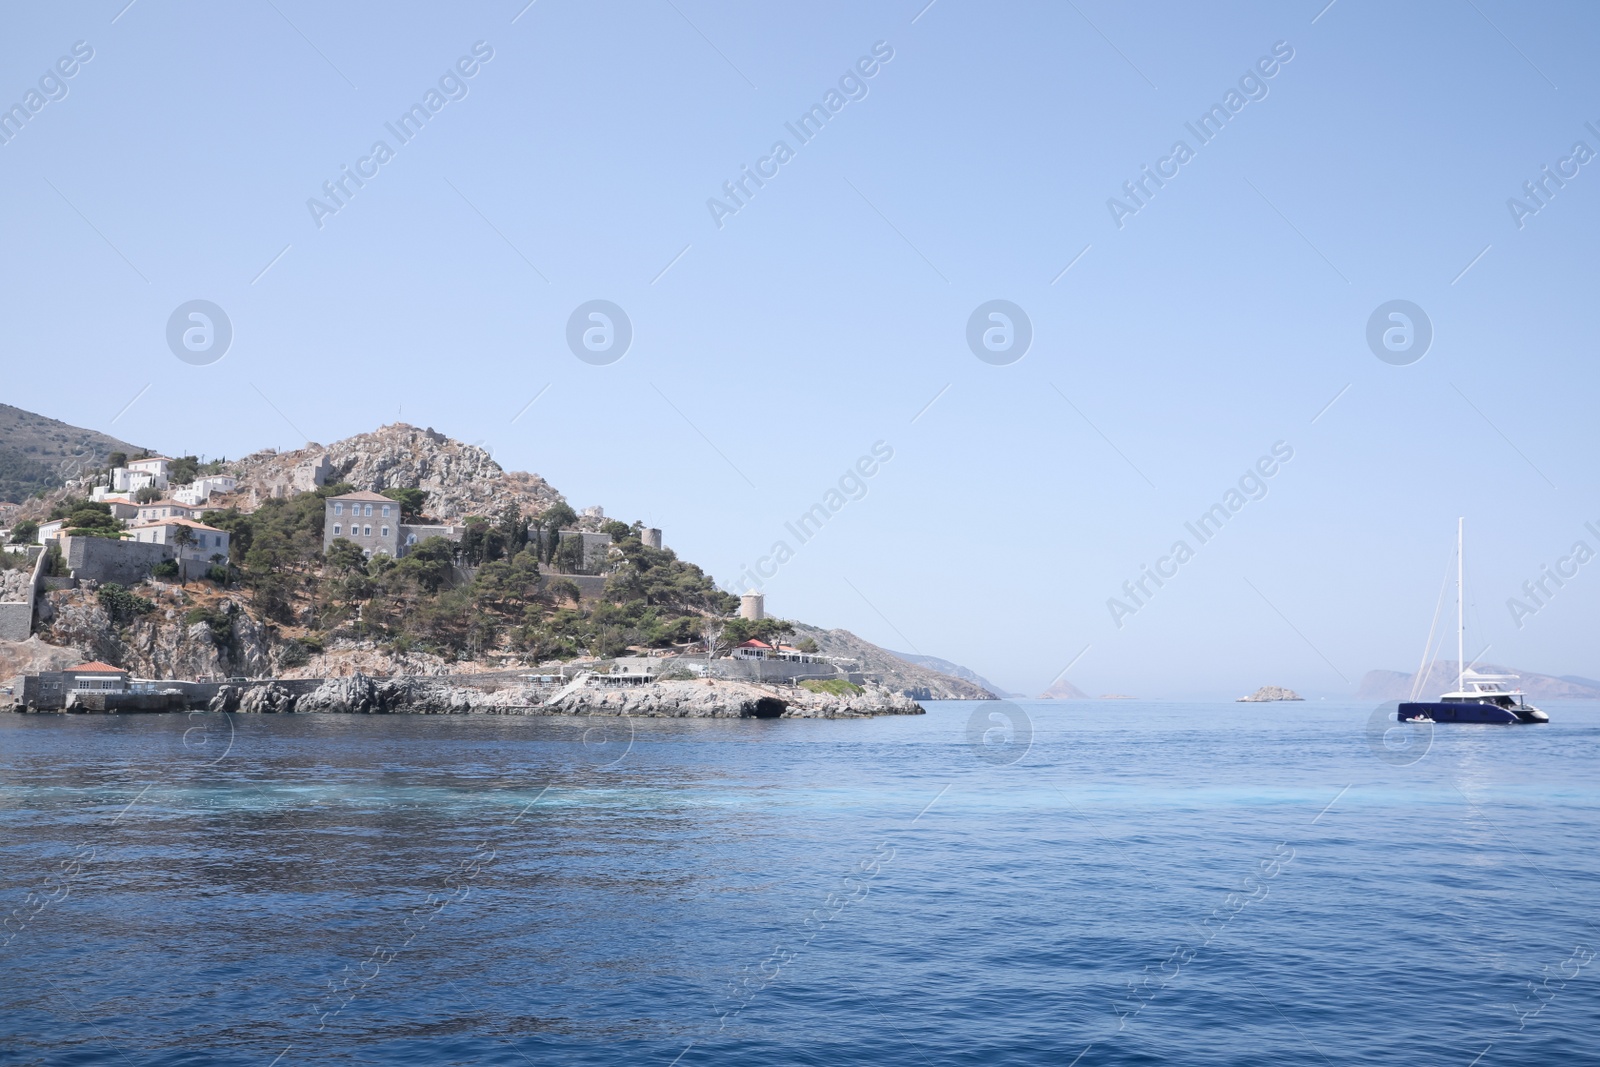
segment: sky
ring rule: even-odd
[[[1314,698],[1350,698],[1368,669],[1416,669],[1465,518],[1468,656],[1545,673],[1598,676],[1600,506],[1595,469],[1594,239],[1600,198],[1600,73],[1592,62],[1600,11],[1577,2],[1528,8],[1502,0],[1205,4],[904,2],[741,5],[693,0],[327,5],[295,0],[211,4],[116,0],[0,11],[0,107],[23,106],[0,131],[0,313],[6,402],[162,451],[219,457],[335,440],[397,421],[432,427],[546,478],[573,503],[663,528],[666,542],[730,589],[760,581],[769,612],[966,664],[1012,692],[1034,694],[1062,677],[1091,694],[1222,698],[1278,683]]]

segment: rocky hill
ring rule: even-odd
[[[923,667],[938,673],[967,681],[1002,698],[1023,696],[1023,694],[1009,693],[967,667],[939,657],[886,650],[890,654],[915,666]]]
[[[211,501],[238,547],[226,588],[204,580],[183,586],[151,580],[129,591],[137,599],[121,602],[91,584],[41,597],[39,640],[0,649],[0,664],[18,670],[94,658],[120,665],[141,677],[345,677],[354,674],[423,676],[531,666],[584,653],[615,656],[628,646],[685,647],[704,612],[725,600],[707,574],[670,551],[623,540],[617,592],[608,603],[579,603],[541,576],[550,561],[489,557],[452,570],[408,558],[397,564],[331,564],[321,553],[322,502],[307,492],[316,484],[349,483],[360,489],[416,488],[425,491],[428,516],[452,522],[474,515],[497,517],[514,504],[526,519],[564,498],[537,474],[504,471],[487,452],[431,430],[398,423],[333,443],[285,452],[265,450],[226,464],[239,483],[237,491]],[[897,657],[846,631],[797,626],[796,638],[812,637],[825,654],[846,658],[876,681],[913,699],[995,699],[989,688]],[[88,481],[29,502],[41,516],[70,493],[84,494]],[[88,439],[100,466],[114,439],[92,434]],[[581,517],[578,526],[593,528],[603,520],[594,514]]]
[[[450,438],[433,430],[398,422],[324,446],[313,444],[295,451],[263,450],[229,465],[240,484],[234,497],[244,504],[309,488],[309,473],[325,455],[331,469],[325,482],[349,482],[358,489],[380,492],[390,488],[416,488],[427,492],[427,514],[444,522],[456,522],[470,515],[496,515],[509,505],[516,504],[526,516],[536,514],[564,498],[541,477],[526,472],[506,472],[485,450]]]
[[[853,660],[862,672],[881,681],[884,686],[918,700],[943,700],[947,699],[988,700],[998,699],[995,693],[968,680],[939,672],[906,660],[842,629],[827,630],[796,623],[794,638],[799,641],[808,638],[815,640],[822,655]]]
[[[1414,686],[1416,674],[1382,670],[1369,671],[1363,678],[1356,699],[1377,702],[1412,699],[1413,690],[1417,695],[1416,699],[1433,700],[1441,694],[1455,689],[1458,675],[1458,661],[1436,660],[1426,669],[1420,686]],[[1472,667],[1480,673],[1517,675],[1516,679],[1506,684],[1514,688],[1520,687],[1529,700],[1600,700],[1600,686],[1579,678],[1562,678],[1490,664],[1476,664]]]
[[[0,404],[0,501],[20,502],[37,491],[57,489],[84,470],[103,467],[111,452],[122,451],[134,456],[144,450],[115,438],[4,404]]]

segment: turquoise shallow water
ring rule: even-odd
[[[534,718],[294,716],[0,717],[0,1064],[297,1064],[755,1063],[986,1064],[1509,1064],[1600,1063],[1600,936],[1597,932],[1600,706],[1552,704],[1549,727],[1445,727],[1407,737],[1364,705],[980,704],[933,703],[927,716],[860,721],[593,722]]]

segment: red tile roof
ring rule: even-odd
[[[119,673],[124,674],[129,673],[120,668],[98,661],[92,661],[67,669],[66,673]]]
[[[152,520],[130,528],[134,530],[139,530],[178,525],[185,526],[198,530],[221,533],[228,532],[187,518],[169,517]]]

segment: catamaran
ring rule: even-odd
[[[1397,720],[1424,723],[1532,724],[1547,723],[1550,719],[1545,712],[1527,703],[1519,689],[1507,688],[1506,683],[1515,680],[1515,675],[1487,674],[1470,669],[1464,662],[1464,609],[1463,586],[1464,569],[1462,555],[1463,521],[1458,518],[1457,572],[1458,642],[1458,679],[1455,691],[1442,694],[1437,702],[1407,702],[1399,704]]]

